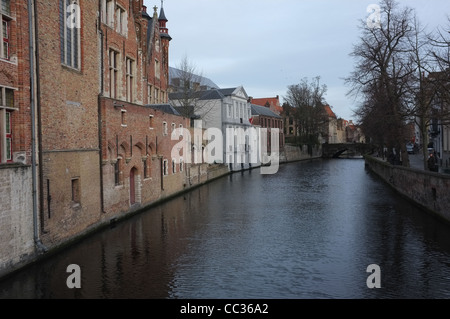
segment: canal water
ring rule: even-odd
[[[65,251],[29,268],[0,283],[0,298],[117,298],[238,299],[401,298],[450,298],[450,227],[404,200],[366,169],[362,160],[316,160],[282,165],[276,175],[260,175],[258,170],[237,173],[215,181],[118,224],[114,227],[91,236]],[[72,264],[80,265],[81,274],[81,289],[68,289],[66,282],[68,276],[67,267]],[[371,273],[367,272],[367,266],[378,264],[381,288],[368,288],[367,280]]]

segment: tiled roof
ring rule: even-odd
[[[150,105],[146,105],[146,107],[155,109],[165,112],[163,113],[171,114],[179,116],[181,116],[181,115],[172,105],[168,104],[148,104]]]
[[[272,111],[268,108],[267,107],[253,104],[251,104],[252,115],[260,115],[277,118],[281,118],[280,116]]]
[[[334,112],[332,111],[330,106],[328,105],[324,105],[324,108],[327,113],[328,116],[333,118],[337,118]]]
[[[279,113],[280,113],[284,110],[283,109],[279,102],[279,98],[277,97],[270,97],[268,98],[253,98],[251,101],[252,104],[258,105],[262,106],[267,107],[267,106],[272,107],[273,110]]]

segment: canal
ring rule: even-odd
[[[260,175],[258,170],[237,173],[217,180],[118,224],[114,227],[93,235],[49,259],[29,267],[0,283],[0,298],[177,298],[182,299],[201,298],[224,299],[379,298],[450,298],[450,227],[404,200],[366,169],[362,160],[313,160],[282,165],[276,175]],[[69,275],[65,269],[72,264],[80,265],[81,274],[81,289],[69,289],[65,283]],[[379,265],[381,288],[369,289],[366,282],[368,277],[367,267],[372,264]]]

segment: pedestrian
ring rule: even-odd
[[[434,156],[433,153],[430,153],[428,160],[427,159],[428,169],[431,171],[435,171],[436,161]]]

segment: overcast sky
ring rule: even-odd
[[[349,120],[353,118],[353,110],[357,104],[352,98],[345,96],[349,88],[345,86],[343,79],[353,70],[353,61],[349,54],[360,37],[359,20],[368,18],[367,6],[379,3],[373,0],[168,0],[164,0],[164,10],[168,21],[167,26],[172,39],[169,52],[170,67],[178,67],[181,60],[185,55],[202,75],[209,78],[221,88],[243,86],[249,96],[257,98],[279,96],[282,104],[288,86],[299,83],[302,78],[321,77],[321,82],[329,87],[325,98],[338,116]],[[447,25],[447,17],[450,13],[450,0],[398,0],[402,6],[406,5],[415,9],[420,21],[431,29]],[[161,4],[160,0],[145,0],[150,15],[155,5],[160,8]]]

